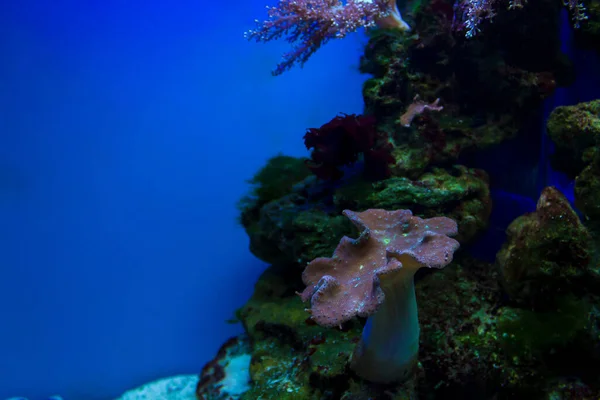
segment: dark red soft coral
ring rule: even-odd
[[[326,180],[334,180],[339,179],[344,175],[340,167],[353,164],[358,160],[360,154],[364,154],[365,172],[368,177],[374,179],[380,179],[389,175],[389,166],[394,160],[391,154],[391,146],[376,129],[376,121],[373,116],[340,114],[319,128],[309,128],[303,139],[308,150],[312,149],[311,159],[307,161],[307,165],[318,178]]]

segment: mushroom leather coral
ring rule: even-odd
[[[351,366],[363,378],[376,382],[390,382],[405,378],[418,353],[419,328],[413,276],[420,267],[442,268],[452,261],[454,251],[459,248],[459,242],[449,237],[457,234],[457,225],[454,220],[444,217],[424,219],[413,216],[410,210],[389,211],[378,209],[371,209],[360,213],[347,210],[343,212],[362,233],[357,239],[342,238],[331,258],[318,258],[309,263],[303,273],[303,281],[307,286],[301,295],[303,301],[310,301],[312,318],[321,326],[334,327],[356,316],[369,317],[361,341],[354,354]]]

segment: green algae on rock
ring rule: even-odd
[[[600,221],[600,153],[596,147],[595,155],[592,160],[575,179],[575,204],[586,216],[594,222],[595,231],[599,230],[597,225]]]
[[[424,218],[430,218],[440,214],[458,222],[459,230],[457,240],[462,243],[469,242],[479,233],[486,228],[491,209],[491,202],[487,175],[483,170],[467,168],[458,164],[449,169],[435,168],[414,180],[403,177],[395,177],[374,183],[371,192],[365,192],[366,198],[359,202],[348,196],[344,197],[345,188],[341,188],[336,191],[334,201],[338,208],[364,209],[375,208],[382,208],[390,210],[399,209],[410,209],[416,214]]]
[[[341,329],[326,330],[312,322],[299,296],[289,289],[301,285],[298,274],[296,283],[291,279],[290,269],[271,267],[260,278],[255,293],[245,306],[238,311],[238,317],[242,322],[253,344],[253,354],[250,372],[254,386],[244,395],[243,399],[306,399],[319,398],[327,393],[338,393],[345,379],[347,361],[360,334],[361,324],[357,321],[350,322]]]
[[[374,183],[366,181],[358,177],[333,188],[324,188],[312,176],[294,186],[292,193],[260,206],[256,204],[242,210],[241,220],[250,238],[250,250],[258,257],[272,264],[295,264],[302,266],[314,258],[331,255],[341,236],[353,234],[353,227],[340,213],[345,209],[365,210],[371,208],[385,208],[390,209],[409,208],[419,217],[447,216],[457,221],[459,228],[459,240],[464,243],[474,239],[487,225],[491,207],[488,178],[484,171],[457,165],[448,169],[434,168],[413,180],[402,177],[394,177]]]
[[[537,309],[551,309],[556,306],[553,301],[558,293],[562,295],[570,293],[581,294],[589,282],[595,280],[591,274],[591,236],[571,207],[567,199],[555,187],[546,187],[538,200],[536,211],[519,217],[512,222],[507,230],[508,239],[497,256],[497,265],[501,273],[505,287],[512,300],[521,304],[526,304]]]
[[[251,192],[239,201],[238,208],[244,210],[256,205],[261,205],[280,198],[292,192],[293,185],[301,181],[312,174],[306,166],[306,158],[298,158],[280,154],[269,159],[265,165],[248,181],[252,188]]]
[[[254,295],[237,313],[251,342],[250,387],[240,398],[245,400],[310,399],[322,400],[345,399],[349,400],[386,399],[436,399],[460,398],[505,400],[517,398],[546,398],[556,392],[566,393],[587,390],[592,394],[598,391],[588,386],[595,378],[582,373],[585,379],[574,386],[560,380],[563,375],[578,372],[575,368],[600,362],[600,313],[594,305],[598,299],[564,297],[556,301],[560,309],[543,314],[505,304],[498,270],[491,265],[468,258],[457,258],[452,266],[436,272],[418,274],[416,285],[421,331],[419,367],[414,377],[403,385],[371,385],[357,378],[348,367],[349,359],[361,335],[364,320],[356,319],[344,324],[340,329],[323,328],[311,321],[303,303],[294,292],[303,287],[296,270],[283,266],[271,267],[259,278]],[[546,333],[545,341],[534,340],[540,332]]]
[[[593,223],[594,231],[598,230],[598,222],[600,222],[600,172],[600,155],[598,149],[600,145],[600,100],[581,103],[571,106],[561,106],[553,110],[547,122],[547,128],[550,137],[556,145],[556,151],[552,158],[554,168],[564,172],[575,179],[575,204]]]
[[[498,144],[516,135],[525,123],[536,111],[542,100],[551,94],[557,84],[565,82],[570,66],[560,51],[560,41],[549,38],[548,33],[558,30],[558,4],[550,0],[536,1],[518,13],[499,12],[493,24],[486,26],[490,34],[468,40],[451,34],[455,14],[450,3],[437,0],[422,3],[415,15],[417,35],[400,37],[380,34],[373,35],[361,61],[361,71],[373,75],[363,85],[366,113],[377,116],[380,129],[388,133],[395,148],[393,152],[396,162],[392,169],[394,175],[413,177],[422,173],[428,166],[455,162],[461,154]],[[444,111],[423,114],[417,118],[416,124],[408,128],[403,126],[400,119],[416,94],[427,102],[439,98]],[[512,29],[517,25],[524,28],[519,30]]]
[[[600,139],[600,100],[599,100],[568,106],[559,106],[552,111],[547,122],[548,135],[555,144],[556,150],[552,157],[553,167],[567,173],[572,177],[577,176],[590,162],[595,151],[595,147]]]

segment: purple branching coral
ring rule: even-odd
[[[267,7],[269,19],[263,22],[255,21],[258,25],[256,29],[245,32],[245,38],[259,42],[268,42],[283,37],[294,46],[292,51],[283,55],[283,59],[272,73],[277,76],[290,69],[296,64],[302,65],[323,45],[332,39],[342,38],[362,27],[367,28],[376,27],[390,29],[409,30],[408,24],[403,21],[396,6],[396,0],[346,0],[344,4],[341,0],[280,0],[276,7]]]

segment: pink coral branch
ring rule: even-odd
[[[421,100],[417,94],[413,100],[413,101],[408,107],[404,114],[400,115],[400,122],[403,126],[408,127],[410,126],[414,118],[419,115],[428,110],[435,111],[441,111],[444,107],[439,105],[440,98],[431,103],[427,103]]]
[[[277,7],[267,7],[269,19],[261,23],[257,20],[258,29],[246,31],[245,35],[247,39],[259,42],[267,42],[285,37],[288,42],[294,44],[293,50],[283,55],[283,59],[274,71],[272,75],[279,75],[297,64],[303,65],[320,47],[332,39],[342,38],[362,27],[369,28],[379,25],[383,28],[396,28],[407,31],[408,26],[402,19],[397,9],[395,0],[347,0],[344,4],[339,0],[279,0]]]

